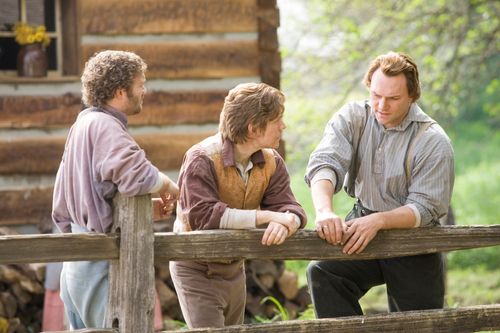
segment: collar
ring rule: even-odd
[[[424,113],[422,109],[420,108],[416,102],[415,102],[410,105],[410,108],[406,116],[399,125],[393,128],[388,129],[386,130],[401,131],[405,131],[411,123],[416,122],[426,122],[433,121],[431,117]],[[372,108],[370,103],[370,108]]]
[[[116,109],[108,105],[104,105],[106,106],[98,107],[92,107],[91,106],[90,111],[99,112],[101,112],[109,115],[117,119],[122,123],[125,128],[128,126],[128,121],[127,117],[124,113],[119,111]]]
[[[222,151],[222,155],[223,159],[224,167],[229,167],[233,166],[234,167],[236,166],[234,154],[234,143],[228,139],[221,138],[223,142]],[[251,155],[250,159],[254,165],[261,164],[265,163],[265,159],[262,150],[259,150]]]

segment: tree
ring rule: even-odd
[[[446,126],[452,125],[457,120],[482,120],[497,128],[500,124],[500,2],[495,0],[371,0],[313,0],[299,2],[295,1],[295,6],[302,6],[300,17],[295,18],[297,34],[281,36],[285,64],[284,87],[292,95],[324,96],[333,93],[338,97],[333,108],[337,109],[353,92],[362,89],[361,80],[370,60],[376,56],[390,50],[408,53],[417,61],[421,74],[423,93],[420,103],[425,111]],[[279,7],[289,6],[294,4],[284,0]],[[283,23],[289,19],[282,18]]]

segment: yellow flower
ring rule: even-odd
[[[21,45],[36,43],[41,43],[45,46],[48,46],[50,43],[50,39],[46,31],[45,26],[41,25],[36,27],[28,25],[24,22],[19,22],[14,26],[15,38],[16,42]]]

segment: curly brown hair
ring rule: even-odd
[[[228,139],[234,143],[245,143],[248,137],[248,125],[253,124],[259,131],[264,131],[268,123],[283,115],[285,98],[283,93],[279,90],[264,83],[244,83],[237,86],[229,91],[225,99],[224,105],[220,117],[219,130],[224,139]]]
[[[87,61],[81,78],[82,86],[82,101],[87,107],[94,106],[100,107],[113,98],[117,90],[124,89],[129,93],[134,79],[137,75],[144,74],[147,68],[146,64],[141,57],[134,53],[125,51],[106,50],[96,53]]]
[[[413,100],[413,102],[417,101],[421,94],[421,92],[418,69],[416,63],[410,56],[403,53],[389,52],[386,54],[380,55],[372,61],[364,77],[363,83],[369,88],[370,88],[372,76],[375,71],[380,68],[383,73],[388,76],[396,76],[403,73],[406,79],[408,94]]]

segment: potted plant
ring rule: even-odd
[[[31,26],[24,22],[19,22],[14,26],[15,40],[21,47],[17,59],[17,71],[19,76],[38,77],[43,77],[47,75],[48,59],[46,51],[46,47],[50,44],[50,40],[44,25],[36,26]]]

